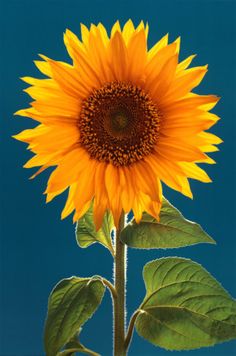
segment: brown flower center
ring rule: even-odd
[[[160,114],[158,110],[147,93],[138,87],[128,83],[116,82],[112,82],[94,91],[87,99],[83,101],[80,116],[78,122],[80,133],[80,145],[85,148],[92,158],[118,166],[124,166],[129,165],[141,159],[145,156],[151,153],[158,137],[159,130]]]

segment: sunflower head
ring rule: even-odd
[[[34,99],[29,108],[18,111],[17,115],[30,117],[40,123],[35,128],[26,130],[15,136],[19,140],[27,143],[34,156],[25,164],[25,168],[40,167],[34,176],[51,166],[55,168],[48,181],[46,192],[48,202],[68,188],[68,198],[62,213],[62,219],[74,211],[74,221],[78,220],[86,211],[93,200],[94,217],[97,229],[101,224],[104,213],[109,208],[112,212],[117,227],[122,210],[126,212],[132,211],[137,222],[141,221],[143,210],[158,218],[162,200],[161,182],[192,198],[188,178],[194,178],[206,183],[211,181],[207,174],[196,163],[215,163],[206,153],[217,150],[216,145],[222,141],[216,136],[206,131],[220,119],[210,111],[219,99],[213,95],[199,95],[192,91],[200,83],[207,71],[207,66],[188,68],[195,56],[190,56],[179,63],[180,38],[169,44],[167,34],[149,50],[147,45],[148,27],[141,22],[136,29],[130,19],[122,29],[116,21],[109,35],[102,24],[91,25],[90,29],[81,24],[81,39],[67,29],[64,36],[65,45],[72,60],[72,64],[56,61],[41,55],[42,60],[35,62],[36,66],[46,77],[39,79],[28,77],[21,78],[30,85],[25,91]]]

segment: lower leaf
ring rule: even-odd
[[[143,337],[155,345],[171,350],[187,350],[214,345],[214,344],[236,338],[236,302],[209,273],[198,264],[188,259],[174,257],[172,258],[164,258],[150,262],[144,268],[143,274],[147,292],[145,299],[140,308],[140,311],[135,323],[136,330]]]
[[[44,338],[46,355],[49,356],[55,356],[74,336],[80,329],[83,324],[92,316],[101,302],[105,291],[105,287],[101,279],[97,276],[93,278],[80,278],[74,277],[62,280],[53,290],[49,298],[48,309],[48,313],[46,321]]]

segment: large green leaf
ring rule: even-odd
[[[79,330],[82,325],[92,316],[101,302],[106,287],[98,276],[90,278],[81,278],[73,277],[60,281],[53,290],[49,298],[48,309],[48,313],[45,328],[45,350],[47,356],[55,356],[71,339]]]
[[[153,344],[171,350],[185,350],[199,348],[205,346],[210,346],[214,344],[236,338],[236,303],[215,279],[200,265],[188,259],[174,257],[155,260],[145,265],[143,275],[146,288],[146,295],[135,323],[136,329],[139,334]]]
[[[85,248],[96,242],[97,242],[108,248],[114,256],[114,252],[111,237],[111,232],[114,227],[114,222],[113,217],[110,211],[106,211],[104,215],[103,222],[101,228],[97,231],[94,223],[93,214],[93,202],[89,209],[80,220],[78,220],[76,227],[76,238],[77,242],[80,247]]]
[[[199,243],[216,243],[201,227],[201,226],[184,218],[182,214],[165,199],[163,197],[163,202],[160,214],[160,220],[159,222],[154,218],[146,213],[144,213],[141,221],[138,225],[134,220],[126,226],[121,233],[121,241],[131,247],[144,249],[161,248],[173,248],[182,247]]]

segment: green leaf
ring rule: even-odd
[[[93,202],[89,209],[81,219],[77,221],[76,230],[76,238],[77,242],[80,247],[85,248],[96,242],[101,244],[110,250],[110,251],[114,256],[114,251],[111,238],[111,232],[114,227],[114,222],[112,214],[108,211],[105,212],[101,228],[97,231],[94,223],[93,214]]]
[[[95,312],[102,300],[105,289],[105,287],[100,278],[96,276],[91,278],[81,278],[73,277],[60,281],[53,290],[49,298],[48,309],[48,313],[45,328],[45,333],[44,337],[46,354],[48,356],[55,356],[60,351],[62,347],[68,343],[75,334],[79,331],[81,327]]]
[[[236,338],[236,303],[215,279],[200,265],[188,259],[173,257],[153,261],[145,265],[143,273],[146,289],[146,295],[135,323],[136,331],[143,337],[155,345],[171,350],[187,350],[214,345],[214,344]]]
[[[184,218],[182,214],[165,199],[163,197],[163,202],[160,214],[160,220],[159,222],[154,218],[146,213],[144,213],[141,221],[138,225],[134,220],[123,229],[121,233],[121,238],[122,242],[131,247],[143,249],[163,248],[175,248],[182,247],[199,243],[210,243],[214,244],[215,242],[201,227],[201,226]]]

